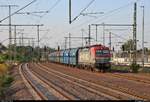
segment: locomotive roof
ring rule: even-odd
[[[82,47],[75,48],[71,48],[71,50],[76,49],[81,49],[93,47],[98,47],[99,46],[109,48],[100,44],[96,44],[98,45],[93,45]],[[56,52],[62,52],[60,51],[66,52],[67,51],[68,53],[69,49],[64,50],[66,49],[58,51],[54,51]]]
[[[87,48],[100,46],[102,47],[106,47],[107,49],[107,47],[100,44],[96,44],[98,45],[92,45],[83,47],[79,47],[79,49]]]

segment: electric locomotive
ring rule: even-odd
[[[89,46],[83,47],[64,50],[57,51],[53,53],[52,52],[49,56],[50,61],[52,62],[59,63],[67,65],[75,66],[79,68],[82,68],[87,69],[100,71],[101,70],[107,70],[111,68],[111,64],[110,59],[111,61],[111,56],[109,48],[102,45],[91,45],[93,46]]]

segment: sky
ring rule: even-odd
[[[72,24],[69,24],[69,12],[68,7],[69,9],[68,2],[70,0],[35,0],[37,1],[33,3],[24,9],[20,11],[20,13],[31,12],[50,11],[47,13],[35,13],[27,15],[28,14],[16,14],[12,16],[12,24],[44,24],[44,26],[40,27],[40,45],[41,47],[45,45],[51,47],[56,48],[59,44],[63,49],[65,44],[65,42],[64,44],[65,38],[63,37],[68,37],[70,32],[71,36],[71,37],[82,37],[82,33],[84,37],[88,37],[88,25],[91,24],[100,24],[104,23],[109,24],[133,24],[133,14],[134,2],[137,2],[137,30],[138,48],[141,48],[142,42],[141,44],[142,38],[142,10],[141,6],[145,5],[145,43],[146,41],[145,46],[149,48],[150,48],[150,18],[150,0],[93,0],[93,3],[82,13],[84,13],[105,12],[102,14],[95,14],[88,16],[84,16],[80,15]],[[108,46],[109,40],[109,32],[112,32],[112,45],[115,49],[119,49],[121,44],[117,42],[125,42],[129,39],[132,39],[132,28],[130,27],[105,27],[105,45]],[[72,19],[73,19],[81,13],[81,12],[92,0],[72,0]],[[37,40],[37,28],[35,27],[17,27],[17,37],[20,37],[22,32],[24,37],[36,38],[35,39],[36,42]],[[12,13],[16,11],[31,2],[33,0],[0,0],[0,5],[16,5],[19,7],[12,7],[11,10]],[[99,26],[98,29],[98,39],[97,43],[95,40],[96,38],[95,31],[95,27],[93,26],[92,25],[91,30],[92,44],[103,44],[103,27]],[[8,27],[2,27],[1,25],[0,30],[0,42],[3,42],[6,46],[9,42],[5,39],[8,39],[9,36]],[[1,11],[0,20],[8,16],[9,11],[8,7],[0,7],[0,13]],[[81,39],[75,39],[71,38],[71,47],[79,47],[83,44]],[[8,19],[7,19],[0,23],[3,24],[8,24]],[[31,41],[27,40],[26,39],[25,43],[31,43]],[[12,26],[12,35],[14,35],[14,29]],[[83,42],[85,46],[85,39]]]

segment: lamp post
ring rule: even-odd
[[[141,6],[141,7],[143,11],[143,17],[142,30],[142,50],[143,48],[142,53],[142,66],[144,69],[144,59],[145,55],[144,44],[144,14],[145,16],[144,12],[145,14],[144,10],[144,6]]]

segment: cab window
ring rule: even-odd
[[[96,50],[96,54],[97,56],[101,55],[105,55],[110,53],[109,50]]]

